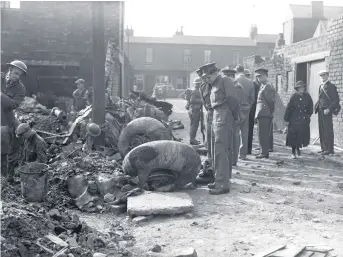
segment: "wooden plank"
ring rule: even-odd
[[[300,246],[296,246],[292,247],[288,247],[279,251],[276,252],[271,255],[270,257],[295,257],[299,255],[300,253],[304,251],[306,247],[304,246],[298,247]]]
[[[305,251],[301,253],[302,254],[295,256],[298,257],[313,257],[311,256],[315,253],[313,251],[309,251],[305,250]]]
[[[306,246],[306,250],[310,250],[311,251],[325,253],[333,250],[333,248],[329,247],[322,246],[318,247],[312,246]]]
[[[319,252],[314,252],[314,254],[310,256],[313,257],[324,257],[328,254],[327,253]]]
[[[281,250],[286,248],[286,245],[280,245],[276,246],[269,248],[270,249],[259,253],[254,256],[256,257],[265,257],[271,254],[277,252],[275,251]]]

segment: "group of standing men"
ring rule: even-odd
[[[216,67],[216,63],[210,63],[201,67],[196,71],[199,76],[194,82],[195,86],[190,93],[188,99],[188,103],[191,121],[191,144],[196,144],[195,139],[195,135],[198,125],[199,110],[204,106],[207,112],[206,119],[206,143],[208,158],[197,178],[197,182],[214,182],[208,184],[210,194],[222,194],[230,191],[230,181],[232,173],[232,166],[237,165],[238,158],[245,161],[247,155],[252,153],[252,141],[254,124],[257,123],[259,128],[260,154],[255,158],[268,158],[271,147],[272,131],[272,121],[275,103],[275,91],[273,87],[267,83],[268,75],[268,70],[264,69],[259,69],[255,71],[257,81],[253,82],[250,78],[250,72],[241,65],[237,66],[236,69],[225,68],[221,70],[223,75],[218,74],[220,70]]]

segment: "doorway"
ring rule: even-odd
[[[321,83],[318,75],[319,74],[317,73],[326,68],[325,60],[321,60],[317,61],[308,63],[308,70],[309,78],[308,89],[307,89],[313,100],[314,104],[317,102],[319,93],[319,88]],[[317,114],[313,114],[311,118],[310,128],[311,132],[311,138],[314,139],[318,137],[319,135],[318,116]]]

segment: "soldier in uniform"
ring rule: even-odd
[[[15,130],[19,123],[15,117],[13,111],[18,108],[23,101],[25,97],[26,90],[25,87],[20,80],[20,77],[27,74],[27,66],[23,62],[15,60],[7,65],[9,65],[9,69],[7,74],[2,74],[1,83],[2,88],[1,89],[1,133],[2,141],[6,139],[6,142],[2,142],[2,146],[6,146],[1,148],[1,174],[4,176],[8,176],[8,179],[11,181],[14,174],[14,168],[17,162],[17,158],[20,144],[15,136]]]
[[[211,89],[211,85],[205,82],[202,77],[203,73],[202,68],[197,69],[196,71],[199,77],[203,81],[199,88],[203,106],[205,107],[206,111],[206,138],[207,160],[203,164],[203,168],[198,175],[195,182],[202,184],[206,184],[213,183],[214,179],[213,169],[212,152],[212,140],[213,142],[212,134],[212,130],[213,110],[211,104],[210,95]]]
[[[207,84],[211,85],[211,91],[210,95],[211,105],[213,109],[213,115],[212,128],[213,138],[212,147],[213,165],[215,177],[215,182],[207,186],[210,188],[210,194],[217,195],[226,193],[230,191],[229,168],[230,167],[229,160],[229,150],[231,147],[232,135],[234,128],[239,119],[239,99],[233,81],[226,77],[223,77],[218,74],[218,69],[213,62],[202,67],[203,73],[203,78]]]
[[[231,180],[232,172],[232,166],[237,166],[238,159],[239,145],[240,140],[239,131],[239,125],[241,124],[235,124],[238,126],[234,126],[232,136],[232,146],[229,151],[229,159],[230,167],[229,165],[230,171],[230,178]],[[235,81],[236,70],[231,69],[227,67],[221,70],[224,75],[224,77],[227,77],[233,81],[240,101],[239,100],[240,106],[243,102],[244,98],[244,90],[242,86],[239,82]],[[241,117],[241,113],[240,111],[240,115]]]
[[[252,105],[251,106],[249,114],[249,126],[248,143],[248,147],[247,154],[252,154],[252,147],[254,128],[255,121],[256,103],[258,94],[260,87],[260,82],[259,84],[258,80],[253,80],[254,88],[254,101]],[[250,79],[250,71],[246,69],[245,72],[247,78]]]
[[[189,92],[188,97],[189,95],[188,102],[188,109],[190,120],[190,144],[193,145],[198,145],[199,143],[196,139],[196,135],[199,125],[201,113],[202,103],[202,101],[199,89],[202,82],[201,78],[196,78],[194,81],[194,88],[192,88]]]
[[[88,95],[89,93],[87,89],[85,89],[85,80],[83,79],[79,79],[75,82],[77,85],[77,89],[73,92],[73,96],[74,100],[73,103],[73,107],[74,111],[79,112],[79,111],[84,109],[88,104],[89,106]]]
[[[255,88],[253,82],[245,77],[244,72],[244,68],[242,65],[238,65],[236,68],[237,75],[235,81],[240,84],[243,88],[244,92],[242,101],[240,106],[241,120],[238,130],[239,137],[237,142],[240,143],[240,147],[238,143],[236,147],[240,149],[235,150],[237,153],[239,150],[239,158],[246,161],[246,156],[248,152],[248,146],[249,124],[249,115],[251,107],[255,100]]]
[[[260,149],[260,154],[256,158],[260,159],[265,158],[269,158],[270,140],[270,135],[272,127],[272,122],[275,105],[275,91],[273,87],[268,83],[268,70],[261,68],[256,70],[255,69],[256,77],[261,84],[261,88],[258,94],[257,102],[256,111],[255,117],[258,125],[258,130]]]
[[[30,125],[26,123],[21,123],[16,130],[16,133],[17,137],[23,137],[24,139],[24,146],[23,146],[19,165],[21,166],[28,162],[33,162],[46,163],[47,161],[47,154],[46,156],[47,149],[47,145],[43,138],[40,137],[35,131],[31,129]]]
[[[319,133],[320,137],[321,149],[321,153],[325,155],[334,154],[334,141],[333,120],[332,122],[333,114],[336,115],[340,112],[340,107],[339,103],[340,101],[338,93],[336,86],[329,81],[329,70],[323,70],[318,73],[321,79],[322,83],[319,89],[319,95],[318,100],[315,106],[315,113],[318,113]]]

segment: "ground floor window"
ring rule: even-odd
[[[139,91],[143,91],[144,89],[144,75],[135,75],[136,81],[135,85],[137,86],[137,90]]]
[[[165,75],[160,75],[156,76],[156,83],[170,83],[170,77]]]
[[[185,76],[179,76],[178,78],[177,76],[176,83],[176,89],[179,90],[183,90],[188,88],[187,77]]]

